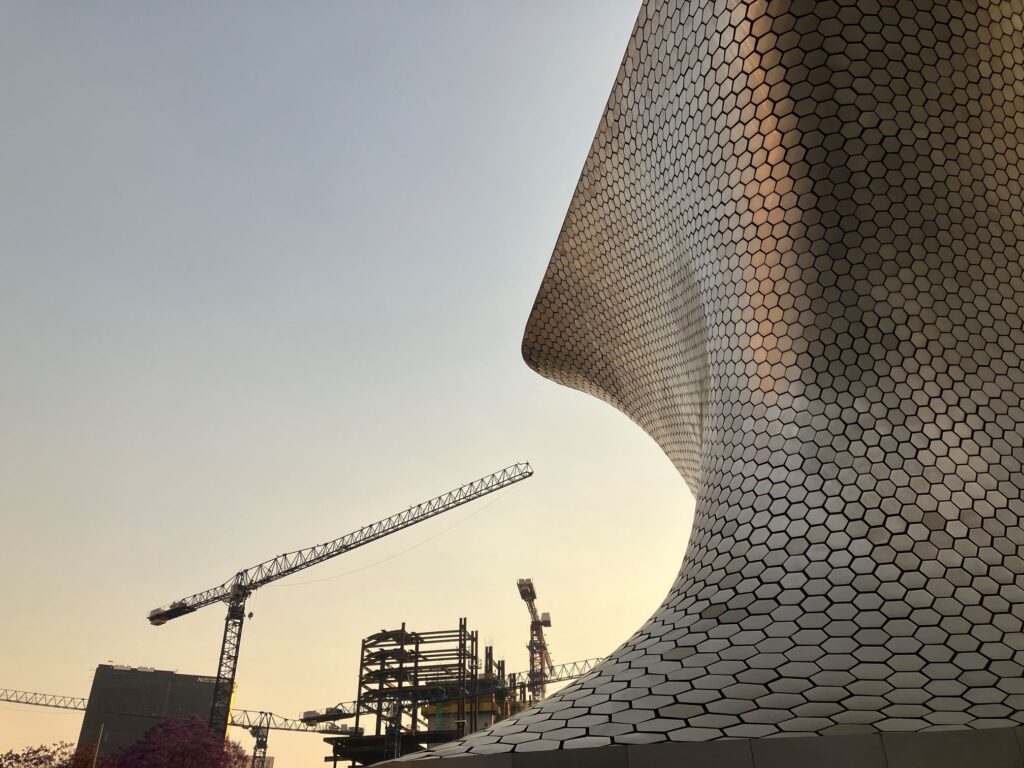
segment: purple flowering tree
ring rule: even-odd
[[[206,723],[196,718],[188,720],[168,720],[149,730],[139,742],[123,751],[117,758],[117,768],[247,768],[247,757],[241,745],[228,739],[224,744],[213,734]]]

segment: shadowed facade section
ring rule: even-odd
[[[1024,235],[1024,0],[980,3],[869,0],[760,2],[645,2],[525,331],[526,363],[547,377],[602,398],[629,415],[663,447],[698,500],[695,523],[681,570],[661,608],[596,671],[528,711],[419,757],[768,736],[992,728],[1024,723],[1024,409],[1024,281],[1021,246]]]

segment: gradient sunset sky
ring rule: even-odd
[[[86,697],[96,664],[109,662],[214,675],[225,612],[217,605],[155,629],[145,620],[149,609],[215,584],[263,558],[332,538],[516,461],[532,461],[537,474],[528,482],[255,593],[242,647],[235,706],[289,715],[354,698],[360,638],[405,621],[414,631],[453,627],[463,615],[513,671],[527,667],[528,617],[516,591],[516,577],[534,578],[541,610],[552,612],[549,642],[556,663],[608,654],[655,610],[679,567],[692,519],[693,500],[666,457],[647,435],[611,407],[531,373],[519,356],[522,331],[637,14],[640,0],[439,0],[370,2],[52,2],[0,0],[0,514],[4,577],[0,592],[0,687]],[[82,714],[0,703],[0,750],[77,737]],[[327,749],[317,736],[274,733],[269,744],[279,768],[321,765]],[[249,750],[249,734],[231,731]]]

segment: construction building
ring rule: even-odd
[[[472,690],[471,720],[466,721],[465,704],[468,698],[458,695],[458,690],[450,691],[455,697],[442,700],[433,700],[421,706],[420,712],[426,723],[427,730],[432,732],[447,731],[457,733],[473,732],[492,725],[515,711],[514,691],[510,691],[505,681],[504,661],[494,661],[492,648],[486,645],[483,665],[477,677],[468,683],[466,690]]]
[[[101,664],[96,669],[85,712],[78,742],[79,752],[98,748],[99,757],[106,757],[133,745],[150,729],[164,720],[198,718],[204,721],[208,718],[213,698],[215,678],[205,676],[198,676],[148,668]]]
[[[403,623],[399,629],[381,631],[364,639],[361,645],[357,701],[351,713],[335,707],[322,712],[308,712],[303,720],[310,723],[354,716],[354,736],[325,738],[333,754],[327,759],[337,766],[340,760],[367,765],[448,741],[491,725],[514,711],[514,693],[507,684],[503,661],[495,661],[490,647],[486,647],[480,660],[478,632],[468,630],[466,618],[461,618],[457,629],[422,632],[409,631]]]

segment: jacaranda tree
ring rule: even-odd
[[[149,730],[139,742],[123,751],[117,758],[117,768],[247,768],[247,757],[241,745],[231,740],[224,743],[213,734],[206,723],[196,718],[188,720],[168,720]]]

